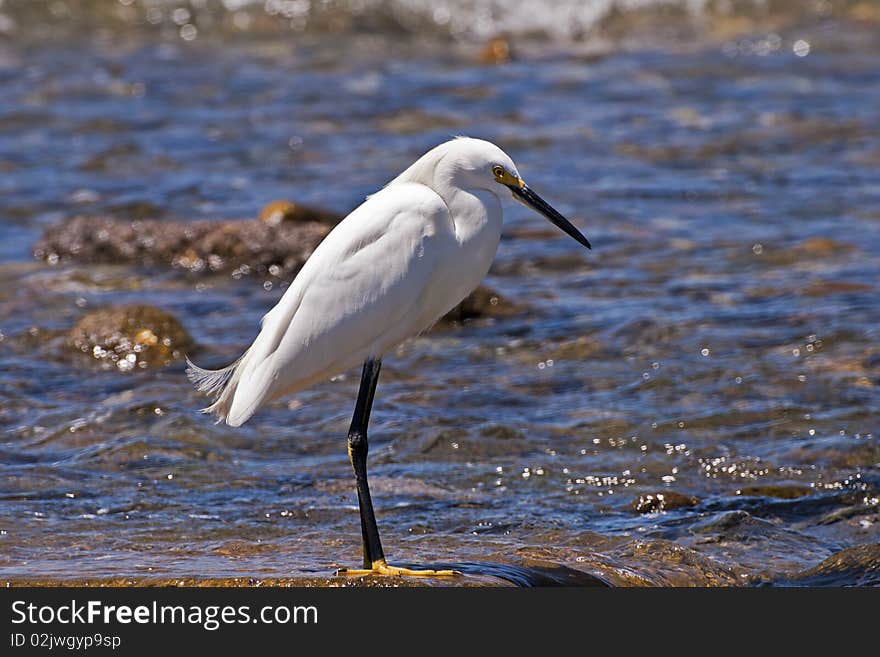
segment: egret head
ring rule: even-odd
[[[529,187],[514,169],[510,169],[501,164],[493,164],[492,173],[495,182],[508,188],[512,193],[514,199],[521,204],[538,212],[563,231],[587,248],[592,249],[589,240],[571,223]]]
[[[529,187],[525,183],[512,160],[506,153],[493,143],[478,139],[459,137],[438,146],[427,153],[398,177],[395,181],[413,181],[428,185],[442,194],[444,189],[476,189],[487,190],[496,194],[509,190],[517,202],[539,213],[585,247],[591,248],[589,241],[580,231]]]

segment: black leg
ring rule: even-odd
[[[340,569],[340,574],[358,575],[427,576],[433,577],[458,575],[455,570],[413,569],[389,566],[386,562],[379,535],[367,479],[368,429],[369,419],[382,362],[379,358],[368,358],[364,364],[358,396],[348,436],[348,453],[356,478],[363,541],[364,563],[364,570]]]
[[[384,563],[384,553],[382,548],[367,479],[368,429],[370,415],[381,367],[381,360],[377,358],[369,358],[364,363],[358,396],[348,436],[348,453],[356,478],[362,532],[365,569],[370,569],[380,563]]]

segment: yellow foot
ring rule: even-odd
[[[368,575],[383,576],[408,576],[431,577],[438,577],[457,576],[462,574],[458,571],[452,570],[414,569],[390,566],[383,559],[378,561],[374,562],[371,569],[350,569],[344,568],[337,571],[336,575],[355,576],[364,576]]]

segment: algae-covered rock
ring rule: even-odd
[[[742,487],[736,491],[736,495],[750,497],[765,497],[779,499],[790,500],[810,496],[816,494],[816,490],[809,486],[793,484],[769,484],[765,485],[754,485]]]
[[[69,345],[108,368],[115,368],[121,371],[161,367],[183,358],[185,351],[193,347],[193,341],[181,324],[170,314],[152,306],[140,304],[102,308],[84,315],[68,333],[67,340]]]
[[[290,281],[331,228],[317,220],[278,221],[277,226],[258,220],[191,221],[183,222],[156,220],[125,220],[108,217],[78,216],[49,227],[35,246],[33,255],[52,264],[65,261],[150,266],[169,266],[195,273],[230,272],[236,277],[248,274],[269,275]]]
[[[641,514],[664,511],[695,506],[699,504],[699,500],[695,497],[673,491],[663,491],[658,493],[640,495],[630,506],[630,510]]]

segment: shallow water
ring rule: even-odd
[[[0,45],[0,573],[6,581],[320,578],[361,561],[356,502],[344,441],[359,377],[354,371],[268,408],[239,430],[210,424],[179,363],[160,370],[110,371],[70,354],[62,336],[85,311],[110,304],[150,303],[174,314],[200,344],[193,358],[204,365],[226,364],[246,346],[286,283],[257,277],[199,276],[174,270],[33,260],[32,247],[46,226],[78,213],[181,220],[251,217],[273,198],[290,198],[345,213],[430,146],[460,132],[495,140],[513,156],[527,180],[586,233],[595,246],[590,254],[517,205],[508,209],[505,237],[487,283],[524,312],[440,329],[406,344],[385,361],[371,427],[370,479],[388,557],[407,562],[484,562],[579,569],[618,584],[878,583],[880,501],[878,286],[880,270],[880,44],[867,40],[797,55],[788,33],[762,50],[712,42],[686,52],[657,48],[578,54],[557,46],[536,49],[498,67],[477,63],[476,48],[354,40],[350,46],[277,40],[258,43],[173,42],[159,38]]]

